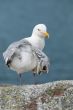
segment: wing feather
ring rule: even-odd
[[[3,54],[4,59],[7,64],[8,59],[9,60],[12,59],[14,55],[16,55],[20,56],[20,53],[21,49],[26,49],[28,46],[31,47],[31,45],[28,41],[24,40],[20,40],[20,41],[15,42],[11,44]]]

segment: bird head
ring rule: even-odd
[[[47,28],[45,24],[40,24],[36,25],[33,29],[32,35],[33,34],[39,37],[45,38],[49,38],[49,33],[47,32]]]

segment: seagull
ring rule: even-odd
[[[19,75],[20,79],[20,84],[21,82],[21,74],[25,72],[33,71],[33,73],[35,73],[40,74],[38,73],[46,71],[48,73],[49,68],[48,67],[50,63],[49,64],[49,60],[45,53],[40,50],[40,49],[35,48],[30,44],[32,43],[30,43],[26,40],[22,40],[15,42],[11,44],[3,54],[4,60],[5,60],[5,64],[12,70],[16,71]],[[45,67],[46,67],[46,69],[42,69]]]
[[[43,24],[39,24],[34,27],[34,28],[31,36],[27,38],[24,38],[18,41],[14,42],[11,44],[9,46],[5,52],[4,51],[3,55],[5,62],[5,64],[11,69],[15,71],[19,74],[20,78],[21,81],[21,75],[22,73],[32,71],[35,75],[35,73],[40,74],[42,72],[47,72],[48,74],[49,69],[49,67],[48,69],[50,62],[49,64],[49,59],[46,54],[42,51],[45,45],[45,37],[48,37],[49,35],[47,31],[47,29],[45,25]]]

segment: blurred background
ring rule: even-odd
[[[5,83],[16,84],[17,82],[17,76],[16,72],[9,70],[5,64],[3,59],[2,54],[12,42],[19,40],[27,36],[30,36],[32,32],[33,27],[37,24],[42,23],[46,24],[50,37],[47,41],[46,39],[46,45],[44,51],[48,56],[49,56],[51,65],[49,74],[43,74],[39,76],[36,76],[36,81],[37,79],[38,83],[44,83],[52,81],[61,80],[69,80],[73,79],[73,0],[0,0],[0,83]],[[22,81],[27,84],[31,84],[34,82],[33,75],[29,73],[25,73],[24,75],[23,73]]]

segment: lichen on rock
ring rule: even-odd
[[[0,110],[73,110],[73,81],[57,81],[55,82],[49,83],[37,85],[24,85],[20,86],[12,85],[1,85],[0,88]]]

